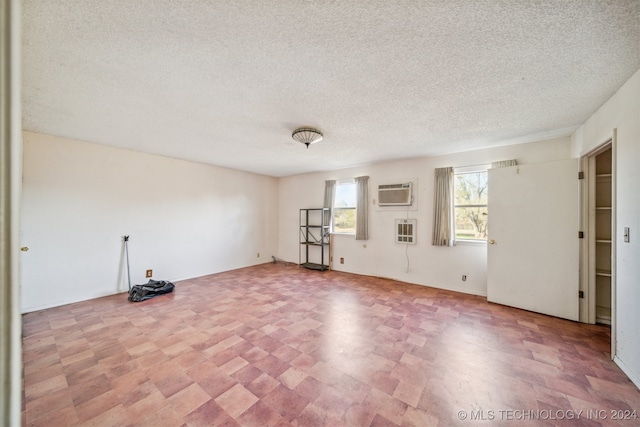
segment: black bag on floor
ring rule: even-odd
[[[129,235],[123,236],[126,259],[127,273],[129,289],[129,293],[128,300],[132,302],[140,302],[154,297],[160,295],[172,292],[176,288],[174,284],[168,281],[158,281],[150,279],[146,284],[131,286],[129,263],[128,245]]]
[[[138,285],[134,285],[129,292],[129,301],[138,302],[146,300],[154,297],[160,295],[172,292],[175,286],[172,282],[166,281],[158,281],[150,279],[147,284]]]

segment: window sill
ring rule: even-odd
[[[351,232],[333,232],[330,234],[335,235],[351,236],[355,236],[355,233]]]
[[[487,246],[487,241],[485,240],[456,240],[454,245],[467,246]]]

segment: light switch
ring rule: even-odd
[[[630,231],[629,227],[624,227],[624,232],[623,236],[624,238],[624,242],[629,243],[630,241]]]

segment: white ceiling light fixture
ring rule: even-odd
[[[323,139],[323,134],[319,130],[312,128],[308,128],[299,128],[295,130],[292,134],[292,138],[297,141],[302,143],[309,147],[309,145],[320,141]]]

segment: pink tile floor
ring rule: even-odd
[[[260,265],[176,283],[176,292],[139,303],[128,303],[125,293],[24,315],[24,373],[23,426],[473,426],[477,425],[536,426],[569,425],[592,426],[640,426],[640,398],[640,392],[611,360],[609,328],[572,322],[489,303],[483,298],[394,281],[331,271],[318,272],[280,263]]]

